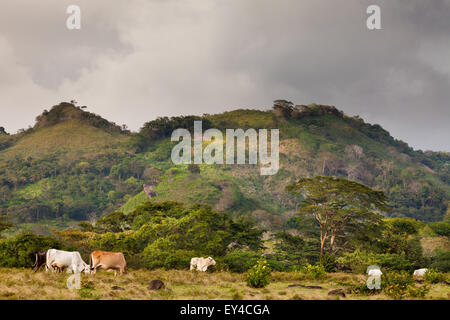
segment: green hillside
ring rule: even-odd
[[[152,138],[156,139],[141,156],[153,165],[163,169],[159,184],[153,189],[158,195],[153,199],[162,200],[175,200],[188,203],[195,202],[206,203],[234,214],[250,214],[274,228],[284,227],[296,206],[296,200],[291,197],[285,189],[286,185],[301,177],[321,174],[340,176],[363,183],[369,186],[385,191],[391,200],[392,216],[409,216],[427,221],[441,220],[447,209],[449,194],[449,154],[424,152],[411,150],[406,143],[394,139],[380,126],[367,124],[357,117],[349,117],[330,106],[310,105],[307,113],[298,115],[290,110],[286,113],[267,112],[254,110],[237,110],[216,115],[207,115],[202,118],[210,127],[221,128],[280,128],[280,169],[275,176],[260,176],[258,166],[250,165],[200,165],[200,173],[190,173],[186,165],[173,168],[170,158],[170,152],[174,144],[162,133],[160,137],[155,137],[154,129]],[[130,199],[122,209],[128,213],[134,206],[147,200],[142,193]],[[147,123],[143,131],[148,127],[156,128],[162,121],[167,126],[167,120]],[[176,118],[172,121],[179,123],[180,119]]]
[[[129,138],[125,135],[117,133],[113,134],[87,124],[78,119],[71,119],[53,126],[35,130],[25,135],[10,147],[1,152],[2,159],[7,161],[18,157],[25,158],[45,158],[51,156],[56,156],[68,161],[73,161],[82,157],[89,157],[94,158],[105,154],[117,152],[125,152]]]
[[[384,191],[389,198],[393,216],[406,216],[428,221],[441,221],[447,211],[450,192],[450,154],[443,152],[430,152],[414,151],[406,143],[394,139],[381,126],[368,124],[358,117],[350,117],[333,107],[320,105],[296,106],[279,100],[272,111],[239,110],[213,115],[161,118],[146,123],[139,133],[131,133],[70,103],[62,103],[38,116],[35,127],[15,135],[0,134],[0,215],[7,215],[13,223],[38,223],[43,220],[56,219],[60,221],[91,220],[118,209],[127,213],[150,198],[143,190],[143,184],[151,185],[153,200],[176,200],[187,204],[204,203],[235,216],[245,215],[253,217],[267,228],[278,229],[295,227],[294,211],[299,202],[285,190],[286,186],[302,176],[327,175],[344,177]],[[181,127],[192,129],[193,120],[203,120],[203,128],[217,128],[223,130],[227,128],[278,128],[280,132],[280,169],[275,176],[260,176],[258,165],[199,165],[199,172],[185,165],[176,167],[169,158],[174,144],[169,138],[173,129]]]
[[[46,111],[38,117],[34,127],[14,135],[0,135],[0,193],[0,210],[2,215],[7,215],[13,223],[35,223],[50,219],[58,219],[66,221],[94,218],[106,210],[111,210],[120,203],[119,194],[138,193],[138,185],[130,185],[125,179],[138,174],[132,167],[137,161],[134,154],[133,137],[128,132],[96,115],[84,111],[68,103],[63,103],[52,108],[50,112]],[[131,168],[127,172],[113,171],[122,164],[130,164]]]

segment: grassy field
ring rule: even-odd
[[[65,273],[55,274],[40,272],[34,274],[31,270],[0,268],[0,299],[42,299],[47,300],[60,299],[107,299],[184,299],[188,300],[205,299],[232,299],[236,300],[247,299],[281,300],[290,299],[300,300],[349,299],[367,299],[374,300],[391,298],[382,293],[371,295],[363,295],[346,293],[346,298],[328,295],[329,291],[335,289],[346,289],[353,284],[364,283],[366,276],[362,275],[339,273],[328,274],[325,280],[308,280],[300,273],[273,273],[271,282],[267,287],[260,289],[250,288],[245,284],[245,274],[234,274],[226,272],[200,273],[187,271],[165,270],[132,270],[126,275],[115,277],[112,273],[99,271],[96,275],[81,275],[81,290],[69,290],[66,286],[66,281],[69,275]],[[450,286],[441,283],[431,285],[431,289],[423,299],[450,299]],[[159,279],[163,281],[168,289],[153,291],[146,289],[152,279]],[[312,289],[301,287],[287,287],[293,284],[298,284],[311,286],[321,286],[323,289]]]

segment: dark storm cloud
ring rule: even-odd
[[[0,13],[0,96],[3,102],[1,124],[13,131],[32,123],[32,118],[43,109],[62,100],[75,98],[95,112],[117,123],[126,123],[135,130],[145,121],[163,115],[214,113],[241,107],[269,108],[275,98],[286,98],[297,103],[318,103],[331,104],[351,115],[359,114],[368,122],[379,123],[393,134],[416,148],[450,151],[450,18],[450,0],[421,1],[417,0],[381,1],[293,1],[244,0],[218,1],[207,0],[167,1],[79,1],[82,11],[82,31],[65,30],[65,8],[70,2],[46,0],[25,10],[31,1],[7,1]],[[366,7],[371,4],[379,4],[382,11],[382,30],[370,31],[366,28]]]

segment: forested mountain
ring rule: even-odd
[[[238,110],[212,115],[161,118],[145,123],[139,133],[133,133],[71,103],[60,103],[37,117],[35,126],[15,134],[8,134],[0,127],[0,215],[7,215],[12,223],[40,223],[44,221],[57,221],[63,225],[82,220],[91,220],[118,209],[126,213],[150,198],[157,200],[175,200],[186,204],[203,203],[236,216],[244,215],[253,217],[264,227],[275,230],[295,228],[297,223],[294,214],[299,201],[286,190],[286,186],[301,177],[320,175],[338,176],[357,181],[376,189],[383,190],[388,197],[392,216],[405,216],[428,221],[442,220],[447,211],[450,192],[450,155],[445,152],[415,151],[405,143],[394,139],[381,126],[368,124],[357,116],[349,117],[334,107],[321,105],[295,105],[283,100],[277,100],[272,111]],[[172,148],[176,143],[169,141],[172,130],[181,127],[192,129],[194,120],[203,120],[203,130],[209,127],[221,129],[280,128],[280,170],[274,176],[260,176],[258,165],[223,165],[175,166],[170,158]]]

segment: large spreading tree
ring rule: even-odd
[[[303,216],[313,216],[320,228],[320,255],[323,255],[325,246],[328,239],[330,252],[336,252],[339,248],[337,245],[337,238],[342,240],[341,248],[344,246],[346,241],[359,232],[364,232],[364,230],[368,230],[367,226],[379,223],[382,217],[381,213],[388,211],[389,209],[386,203],[387,199],[383,192],[372,189],[359,183],[341,178],[322,176],[317,176],[313,178],[302,178],[294,184],[287,187],[292,193],[301,197],[301,201],[299,210],[299,214]]]

